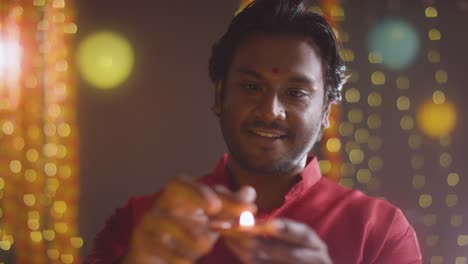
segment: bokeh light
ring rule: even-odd
[[[419,37],[415,29],[406,21],[400,18],[387,18],[376,25],[370,32],[368,39],[369,52],[373,58],[376,57],[381,58],[381,61],[384,66],[392,70],[400,70],[405,68],[412,63],[418,53],[420,45]]]
[[[432,138],[439,138],[443,136],[448,135],[452,132],[456,125],[457,117],[457,113],[454,105],[450,102],[446,100],[442,103],[436,103],[432,98],[426,101],[419,107],[417,115],[417,122],[418,126],[423,133]]]
[[[79,44],[77,54],[78,69],[81,74],[82,78],[94,86],[101,89],[112,89],[119,85],[127,79],[132,70],[134,62],[134,52],[128,40],[121,36],[113,32],[101,31],[89,35]]]

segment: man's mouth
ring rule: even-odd
[[[277,131],[264,131],[256,129],[251,129],[253,130],[249,130],[254,134],[262,137],[274,139],[278,139],[283,137],[287,134]]]

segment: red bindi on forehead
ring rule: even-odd
[[[271,73],[278,74],[279,72],[279,68],[275,67],[273,67],[271,71],[273,72]]]

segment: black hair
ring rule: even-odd
[[[213,82],[220,81],[224,82],[234,53],[236,49],[242,41],[252,34],[260,32],[268,33],[291,34],[303,35],[309,37],[320,49],[320,53],[324,70],[325,84],[327,99],[333,102],[337,102],[341,101],[341,92],[343,84],[347,81],[347,76],[344,74],[346,69],[344,63],[339,54],[339,44],[336,39],[332,28],[322,16],[308,10],[302,0],[256,0],[247,6],[234,17],[225,34],[213,45],[211,57],[209,61],[209,71],[210,77]]]

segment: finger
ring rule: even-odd
[[[254,258],[252,252],[255,246],[252,239],[247,238],[243,237],[245,238],[235,239],[226,239],[225,242],[228,248],[230,248],[233,253],[244,263],[248,264],[253,263]]]
[[[180,218],[159,212],[147,214],[143,219],[141,224],[141,228],[138,229],[145,240],[152,244],[154,243],[161,244],[166,248],[174,251],[180,255],[193,259],[209,251],[216,240],[207,229],[207,222],[201,222],[195,219],[185,218]]]
[[[257,260],[261,260],[268,261],[268,263],[296,263],[294,264],[319,263],[323,264],[327,263],[331,263],[328,253],[323,251],[304,247],[298,247],[297,245],[284,241],[273,239],[261,238],[257,238],[256,241],[257,246],[254,252],[254,258]]]
[[[284,241],[297,245],[319,250],[326,250],[326,245],[319,237],[311,228],[304,224],[287,219],[274,219],[271,223],[273,232],[270,235]]]
[[[183,178],[177,178],[168,183],[161,198],[158,202],[158,207],[164,209],[182,211],[182,213],[199,208],[203,209],[206,213],[210,215],[218,213],[221,209],[222,205],[221,201],[213,190],[205,185],[194,183],[193,181]]]
[[[168,263],[186,264],[190,263],[190,259],[187,259],[180,255],[170,249],[167,245],[163,245],[158,236],[156,236],[152,233],[146,231],[142,229],[137,229],[133,236],[130,254],[128,256],[132,263],[153,264],[170,264]]]
[[[245,187],[241,188],[238,192],[232,192],[225,187],[219,185],[214,187],[214,189],[218,195],[222,203],[222,209],[216,216],[217,219],[228,219],[233,220],[239,217],[243,211],[249,211],[256,214],[257,206],[253,203],[256,198],[256,194],[255,190],[251,187]]]
[[[155,255],[159,258],[161,263],[174,264],[190,264],[192,263],[192,259],[179,254],[179,252],[166,248],[161,242],[155,241],[153,243],[149,244],[146,245],[148,249],[153,251]]]

